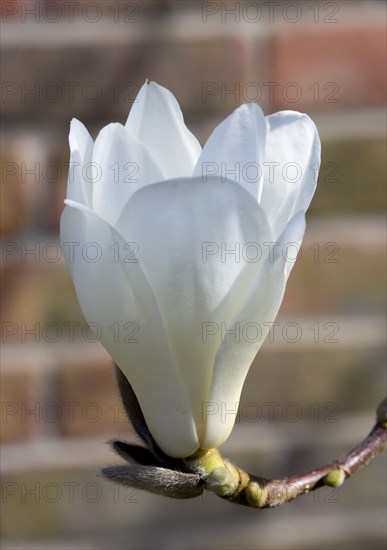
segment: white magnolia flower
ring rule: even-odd
[[[186,127],[177,101],[169,91],[149,81],[141,89],[125,126],[115,123],[103,128],[94,143],[85,127],[77,120],[72,120],[70,135],[71,161],[66,206],[61,219],[61,242],[82,310],[89,323],[95,328],[103,345],[127,377],[135,391],[150,431],[163,452],[173,457],[188,457],[199,449],[218,447],[226,440],[232,429],[242,387],[249,368],[279,310],[287,279],[305,230],[305,214],[315,190],[317,168],[320,162],[320,143],[315,125],[306,115],[286,110],[266,117],[254,103],[240,106],[215,129],[202,150],[197,140]]]

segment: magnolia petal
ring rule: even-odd
[[[284,294],[287,277],[290,272],[288,257],[293,265],[293,258],[287,250],[289,243],[301,242],[305,228],[305,217],[303,212],[299,212],[289,223],[278,240],[278,246],[268,247],[269,253],[266,257],[258,273],[255,281],[236,314],[227,328],[235,331],[236,336],[225,340],[221,344],[216,358],[211,387],[208,403],[203,405],[206,415],[207,426],[205,440],[200,442],[203,448],[217,447],[223,443],[231,433],[235,420],[244,381],[255,356],[267,335],[275,319]]]
[[[253,196],[256,200],[260,200],[263,182],[263,166],[265,150],[266,130],[266,124],[264,115],[260,107],[253,103],[240,106],[215,129],[206,143],[194,171],[194,176],[201,176],[204,182],[209,175],[220,176],[224,179],[232,180],[239,184]]]
[[[71,274],[82,310],[92,329],[96,327],[99,340],[128,378],[136,394],[148,426],[157,443],[164,452],[173,457],[185,457],[195,452],[199,448],[198,440],[187,394],[179,373],[174,369],[162,320],[153,294],[130,248],[113,228],[88,208],[68,200],[61,219],[61,244]]]
[[[201,152],[201,146],[195,137],[187,128],[179,105],[176,99],[170,91],[154,82],[147,81],[142,87],[131,109],[126,125],[128,132],[136,139],[142,142],[155,160],[162,171],[166,179],[190,176]]]
[[[300,250],[306,227],[305,212],[301,210],[292,217],[279,239],[280,248],[279,252],[281,253],[285,262],[284,273],[287,280],[297,260],[298,254]]]
[[[282,111],[266,117],[267,129],[265,168],[265,175],[261,203],[270,221],[274,237],[278,237],[294,214],[300,210],[306,211],[316,189],[318,171],[320,164],[320,155],[321,147],[317,130],[313,122],[307,115],[292,111]]]
[[[209,393],[213,367],[219,341],[210,335],[232,319],[256,277],[259,264],[249,258],[258,248],[263,249],[263,243],[271,240],[270,228],[264,213],[258,204],[244,189],[232,182],[223,182],[218,178],[212,178],[204,184],[199,177],[164,182],[147,187],[137,192],[126,206],[117,223],[117,229],[126,240],[137,242],[139,251],[138,256],[141,267],[152,289],[157,301],[174,361],[189,394],[199,438],[204,437],[205,426],[202,415],[202,405]]]
[[[94,183],[93,210],[111,224],[114,225],[126,203],[139,188],[163,179],[162,173],[151,156],[142,143],[131,137],[123,125],[116,123],[112,123],[102,129],[97,138],[94,146],[93,157]]]
[[[67,192],[67,198],[75,201],[87,206],[91,207],[93,190],[91,178],[88,179],[87,174],[92,159],[93,141],[85,126],[78,120],[74,118],[71,122],[70,127],[69,139],[70,151],[70,159]]]

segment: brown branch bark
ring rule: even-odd
[[[218,495],[232,502],[260,508],[274,507],[293,500],[299,496],[324,486],[339,487],[344,481],[366,465],[386,448],[387,440],[387,397],[379,406],[377,412],[377,422],[367,437],[352,450],[332,462],[309,471],[281,479],[270,480],[242,472],[239,468],[235,468],[240,476],[239,488],[231,495]],[[215,492],[220,493],[215,486]],[[226,464],[227,469],[230,466]]]

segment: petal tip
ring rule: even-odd
[[[80,151],[86,149],[88,144],[92,143],[93,141],[90,134],[85,126],[81,121],[76,118],[72,118],[70,122],[69,138],[69,142],[71,151],[78,150]]]
[[[78,131],[84,132],[84,131],[88,132],[85,126],[81,121],[74,117],[74,118],[71,119],[70,124],[70,134],[76,132],[80,132]]]

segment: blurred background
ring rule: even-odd
[[[224,447],[224,454],[252,472],[269,478],[290,475],[334,459],[358,443],[373,425],[375,408],[385,393],[385,302],[386,56],[385,1],[306,2],[76,1],[4,1],[1,5],[2,140],[1,157],[2,306],[1,425],[2,549],[219,549],[377,549],[385,547],[386,463],[382,455],[339,489],[322,489],[275,510],[259,511],[234,507],[209,494],[191,501],[176,501],[114,486],[97,475],[99,467],[118,462],[105,443],[114,436],[136,440],[121,408],[109,358],[86,325],[59,248],[58,225],[66,189],[69,121],[73,116],[84,122],[94,138],[104,125],[113,121],[124,123],[140,86],[147,77],[170,89],[180,102],[187,124],[203,145],[216,124],[243,102],[258,101],[267,115],[283,108],[306,112],[314,119],[322,139],[322,160],[318,188],[307,217],[307,231],[300,256],[290,278],[276,328],[261,349],[247,379],[234,432]]]

